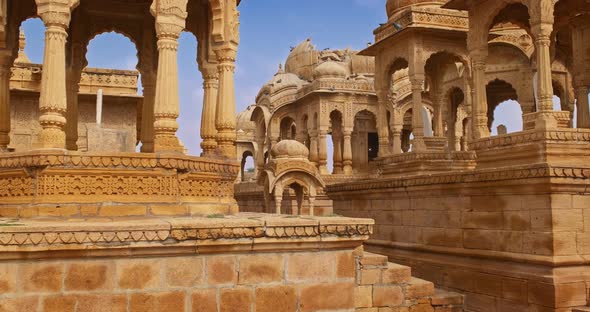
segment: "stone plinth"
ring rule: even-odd
[[[562,153],[563,160],[559,161],[555,158],[540,163],[540,154],[531,155],[532,163],[493,167],[492,162],[480,169],[413,176],[382,178],[328,186],[327,193],[333,200],[335,213],[353,217],[370,217],[376,220],[374,235],[366,244],[367,250],[389,256],[390,261],[411,266],[416,276],[466,294],[466,311],[569,311],[572,307],[584,306],[589,299],[590,271],[590,218],[590,196],[588,189],[590,166],[581,163],[588,156],[580,156],[587,144],[585,140],[559,141],[572,147],[577,153]],[[504,155],[512,151],[518,151],[519,145],[505,146]],[[533,143],[545,147],[559,143],[548,141]],[[493,153],[492,148],[481,152]]]
[[[436,292],[432,283],[411,277],[411,268],[387,262],[387,257],[362,252],[362,244],[372,232],[373,220],[336,217],[300,217],[257,214],[240,214],[233,216],[212,215],[200,218],[161,218],[149,217],[112,220],[107,218],[78,218],[65,221],[58,219],[1,219],[0,224],[0,311],[78,311],[169,311],[173,312],[222,311],[366,311],[370,309],[397,309],[401,311],[462,311],[462,296],[455,294]]]
[[[80,216],[90,213],[106,216],[137,216],[165,214],[170,215],[204,215],[214,213],[230,214],[236,212],[236,206],[233,197],[233,184],[239,168],[237,164],[212,159],[170,154],[104,153],[85,153],[54,150],[46,150],[23,153],[0,154],[0,210],[18,211],[18,217],[23,218],[34,216],[56,215],[65,217]]]

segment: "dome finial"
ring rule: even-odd
[[[15,63],[30,63],[30,61],[28,57],[25,52],[26,42],[25,32],[21,29],[20,28],[19,37],[19,48],[17,57],[15,61]]]

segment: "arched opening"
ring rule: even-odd
[[[86,57],[87,67],[92,68],[117,69],[122,70],[135,70],[138,64],[137,49],[135,43],[132,42],[130,38],[122,34],[115,32],[104,32],[96,36],[88,43]]]
[[[255,173],[254,154],[250,151],[246,151],[242,154],[241,169],[241,180],[242,182],[246,182],[255,180]]]
[[[85,61],[80,60],[76,54],[83,51],[74,50],[73,60],[68,71],[70,83],[68,87],[68,106],[78,111],[77,129],[73,129],[75,124],[70,123],[68,128],[71,134],[77,130],[77,136],[76,147],[82,151],[98,151],[131,152],[136,151],[139,140],[139,134],[142,99],[138,97],[140,74],[135,69],[138,63],[138,51],[134,42],[128,37],[122,34],[114,32],[104,32],[92,37],[85,49]],[[88,64],[80,73],[81,66]],[[80,82],[76,89],[75,81]]]
[[[342,174],[343,172],[343,125],[342,112],[335,110],[330,113],[330,117],[329,144],[328,151],[333,153],[329,153],[328,160],[328,169],[330,169],[330,162],[332,165],[332,174]]]
[[[463,120],[458,116],[459,112],[459,107],[464,104],[465,96],[462,90],[458,88],[452,88],[448,94],[447,100],[449,109],[448,110],[447,123],[448,145],[452,150],[459,151],[461,150],[461,143],[463,136],[465,130],[463,126]]]
[[[10,79],[11,96],[10,97],[10,111],[12,116],[19,116],[19,118],[12,118],[10,124],[11,128],[9,134],[10,139],[9,150],[18,152],[25,151],[32,149],[34,143],[38,141],[38,134],[41,130],[41,126],[39,122],[39,92],[42,74],[42,66],[44,55],[44,49],[45,27],[40,18],[28,18],[20,24],[20,34],[16,33],[17,37],[13,43],[18,46],[18,53],[14,60],[13,68]],[[18,91],[18,96],[13,94]]]
[[[308,125],[309,121],[308,119],[309,119],[307,115],[304,115],[302,119],[302,136],[303,142],[302,142],[308,149],[309,151],[310,147],[310,138]]]
[[[180,111],[178,122],[180,126],[176,134],[190,154],[196,155],[200,154],[201,149],[200,145],[201,141],[200,128],[200,123],[194,120],[201,120],[203,97],[204,93],[203,88],[195,88],[203,83],[202,77],[199,73],[197,61],[197,56],[198,42],[196,37],[192,32],[183,31],[178,40],[178,62],[179,66],[178,77],[178,88]]]
[[[401,149],[403,153],[407,153],[407,152],[411,151],[411,147],[412,125],[412,108],[410,108],[404,113],[403,118],[403,124],[401,136]]]
[[[369,162],[376,159],[378,157],[379,149],[379,143],[376,125],[376,116],[368,110],[364,110],[356,113],[354,120],[354,126],[352,134],[352,153],[353,171],[360,172],[367,172],[369,169]]]
[[[488,108],[488,126],[492,134],[493,135],[504,134],[523,130],[522,112],[521,105],[517,102],[518,96],[512,85],[504,81],[496,79],[488,83],[486,87]]]
[[[291,117],[287,116],[287,117],[282,118],[280,124],[280,140],[295,140],[296,138],[297,129],[295,120]]]
[[[36,64],[43,64],[45,41],[45,26],[42,20],[37,17],[27,19],[21,23],[20,27],[19,42],[19,53],[14,63],[29,64],[27,63]]]
[[[428,124],[432,131],[424,130],[427,137],[430,134],[437,137],[445,137],[445,124],[448,126],[456,121],[456,106],[453,118],[453,111],[452,102],[448,105],[449,101],[445,98],[444,91],[444,85],[447,78],[458,79],[461,75],[459,69],[466,67],[462,58],[455,54],[445,51],[441,51],[431,55],[426,62],[424,68],[428,83],[425,87],[428,92],[432,105],[433,112],[431,116],[432,122]],[[453,100],[462,102],[462,98],[454,98]],[[445,117],[443,112],[446,110],[448,112]],[[457,94],[451,94],[451,96],[457,96]],[[457,107],[461,103],[455,103]],[[453,130],[456,127],[452,126]]]

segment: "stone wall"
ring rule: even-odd
[[[334,200],[335,213],[351,217],[366,217],[376,219],[375,232],[365,246],[370,251],[389,256],[390,261],[411,266],[417,276],[465,294],[467,311],[570,311],[571,307],[585,306],[590,300],[590,264],[588,260],[590,253],[590,196],[587,192],[585,180],[554,169],[538,169],[530,171],[506,169],[501,175],[481,173],[440,174],[429,177],[387,179],[345,186],[329,193]]]
[[[80,151],[98,152],[99,151],[134,152],[137,141],[137,129],[138,113],[141,107],[142,98],[135,96],[104,96],[103,105],[102,128],[97,130],[96,123],[96,95],[84,94],[79,96],[79,101],[78,146]],[[39,122],[39,92],[11,91],[11,140],[10,147],[17,152],[27,151],[33,148],[38,141],[37,136],[41,129]],[[104,136],[105,140],[98,140]]]
[[[77,312],[221,311],[335,311],[423,311],[438,312],[461,311],[462,296],[435,293],[432,283],[410,277],[410,268],[388,263],[386,257],[364,253],[361,245],[371,230],[371,220],[336,218],[299,218],[249,214],[242,216],[210,218],[130,219],[111,221],[73,219],[68,222],[26,219],[10,222],[2,221],[0,273],[0,311]]]
[[[47,312],[90,311],[129,312],[170,311],[226,311],[230,312],[251,311],[372,311],[378,309],[399,307],[398,311],[461,311],[462,297],[455,295],[435,296],[433,284],[410,276],[410,268],[390,263],[382,256],[355,256],[352,250],[338,251],[306,252],[282,252],[193,256],[92,259],[88,260],[12,261],[0,263],[0,311],[38,311]]]

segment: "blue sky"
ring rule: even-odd
[[[241,41],[238,54],[235,80],[236,86],[236,112],[241,111],[254,102],[254,98],[260,87],[274,75],[280,63],[284,62],[289,52],[289,48],[308,38],[312,38],[313,42],[319,49],[330,48],[344,48],[361,49],[373,40],[372,30],[386,20],[385,7],[385,0],[243,0],[239,8],[241,13]],[[196,53],[197,43],[193,34],[183,33],[179,41],[179,87],[181,106],[179,136],[192,155],[200,154],[200,137],[199,132],[203,93],[202,88],[202,80],[196,64]],[[87,57],[89,67],[125,69],[134,69],[137,63],[136,48],[130,40],[118,34],[109,33],[97,36],[89,45]],[[31,19],[22,24],[22,28],[27,36],[27,53],[32,62],[42,63],[44,27],[40,19]],[[506,105],[498,108],[501,115],[509,118],[506,122],[510,131],[518,130],[518,123],[522,124],[520,110],[514,105]]]

